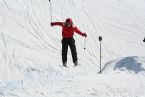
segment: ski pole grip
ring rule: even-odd
[[[99,36],[99,41],[102,41],[102,36]]]

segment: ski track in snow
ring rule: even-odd
[[[68,52],[68,68],[61,67],[61,29],[58,27],[50,27],[51,18],[50,15],[50,4],[49,0],[0,0],[0,44],[0,66],[1,64],[0,73],[0,97],[145,97],[145,71],[140,70],[135,74],[136,70],[135,65],[139,63],[141,68],[145,68],[145,57],[137,57],[137,61],[133,62],[133,70],[128,70],[126,65],[120,65],[114,69],[118,62],[122,63],[124,58],[130,56],[144,56],[145,52],[145,44],[141,42],[145,34],[145,13],[144,15],[145,7],[145,1],[129,0],[122,1],[118,0],[103,1],[97,0],[60,0],[58,1],[52,0],[52,21],[65,21],[65,18],[72,17],[75,25],[79,27],[81,31],[86,32],[88,36],[86,42],[86,50],[83,50],[84,46],[84,38],[76,34],[74,37],[76,41],[78,56],[80,65],[74,68],[72,63],[70,49]],[[97,74],[99,70],[99,44],[98,37],[103,35],[102,48],[102,63],[104,67],[102,70],[104,74]]]

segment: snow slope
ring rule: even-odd
[[[145,80],[144,76],[136,75],[123,74],[115,75],[114,74],[110,75],[106,75],[102,74],[103,75],[82,76],[75,77],[71,77],[57,76],[49,77],[49,78],[42,76],[40,77],[27,80],[19,81],[9,81],[1,82],[0,88],[1,86],[0,93],[1,97],[77,97],[107,97],[144,97],[145,94],[144,89],[145,91],[145,86],[144,82]]]
[[[68,56],[68,64],[69,68],[67,69],[61,67],[61,27],[50,27],[50,4],[49,0],[0,0],[0,66],[1,64],[0,73],[0,97],[48,97],[102,97],[123,97],[144,97],[145,95],[144,89],[145,89],[144,79],[145,59],[145,45],[142,41],[145,35],[145,6],[145,1],[143,0],[80,0],[52,0],[52,21],[65,21],[65,18],[72,17],[74,24],[78,26],[82,31],[87,33],[86,50],[84,50],[84,38],[76,34],[74,37],[75,38],[80,66],[74,69],[73,66],[70,50]],[[99,70],[99,43],[98,38],[101,34],[103,38],[102,45],[102,63],[105,67],[102,75],[97,74]]]

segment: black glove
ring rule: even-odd
[[[52,21],[50,25],[53,26],[53,25]]]
[[[145,41],[145,37],[143,41],[144,43]]]
[[[87,34],[85,33],[82,34],[84,35],[82,36],[87,37]]]

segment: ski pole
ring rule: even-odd
[[[102,38],[103,37],[99,36],[100,46],[100,75],[101,73],[101,64],[102,64],[101,62],[102,60],[101,61],[102,57],[101,59],[102,55],[102,48],[101,44]]]
[[[84,51],[86,48],[86,38],[85,36],[84,47]]]
[[[51,23],[52,21],[52,9],[51,0],[49,0],[50,4],[50,13]]]

